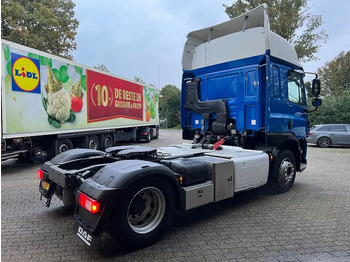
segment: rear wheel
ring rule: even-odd
[[[71,140],[69,139],[62,139],[64,140],[59,140],[57,146],[57,153],[59,154],[73,148],[73,144]]]
[[[146,138],[146,142],[150,142],[152,137],[151,138],[152,135],[151,134],[152,130],[151,129],[148,133]]]
[[[91,136],[89,137],[88,138],[88,148],[91,149],[95,149],[95,150],[99,149],[99,141],[97,136]]]
[[[103,149],[104,151],[105,149],[110,147],[113,146],[113,139],[111,135],[110,134],[106,134],[105,136],[104,134],[103,141],[103,145],[102,143]]]
[[[294,183],[294,182],[296,175],[296,163],[294,154],[291,151],[287,150],[283,150],[285,151],[281,151],[277,158],[277,160],[274,167],[273,182],[273,189],[274,193],[281,194],[279,193],[284,193],[290,190]]]
[[[118,237],[123,241],[138,247],[149,245],[157,241],[165,232],[172,220],[174,212],[174,196],[172,188],[165,180],[151,178],[150,179],[139,181],[128,189],[118,203],[114,211],[113,234]]]
[[[159,129],[157,127],[156,132],[156,136],[155,134],[154,139],[158,139],[159,135]]]
[[[331,144],[331,140],[327,137],[322,137],[318,139],[317,144],[318,146],[322,148],[326,148],[330,146]]]

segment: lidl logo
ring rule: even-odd
[[[11,52],[12,72],[12,90],[15,91],[27,92],[36,93],[40,93],[40,62],[39,60],[20,55]]]

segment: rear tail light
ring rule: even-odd
[[[145,136],[149,133],[146,132],[142,132],[141,135]]]
[[[313,135],[313,132],[310,132],[309,135]]]
[[[89,197],[83,193],[80,193],[79,198],[79,203],[83,208],[87,210],[91,213],[98,213],[100,208],[100,205],[98,201],[93,199]]]
[[[40,169],[37,171],[37,177],[41,180],[43,180],[44,171]]]

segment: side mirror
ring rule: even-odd
[[[321,106],[322,104],[322,99],[316,98],[315,97],[312,101],[312,105],[315,107]]]
[[[317,79],[313,79],[312,84],[312,93],[316,98],[319,94],[320,95],[321,88],[321,84],[320,79],[315,78]]]

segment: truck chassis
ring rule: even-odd
[[[49,208],[52,195],[56,194],[66,206],[73,206],[77,203],[75,210],[75,233],[88,245],[98,249],[101,235],[104,231],[136,247],[141,247],[155,242],[162,236],[171,222],[175,210],[182,212],[207,204],[233,197],[237,193],[266,185],[269,181],[286,186],[286,191],[290,189],[295,179],[296,169],[294,156],[287,150],[281,154],[283,159],[274,162],[279,168],[271,168],[273,164],[271,156],[263,151],[242,149],[238,147],[220,145],[214,151],[214,145],[181,144],[165,147],[155,148],[140,146],[123,146],[111,147],[103,151],[84,149],[75,149],[67,151],[46,162],[38,172],[38,176],[41,180],[39,187],[41,195],[41,202]],[[272,174],[271,171],[279,170],[277,174]]]

